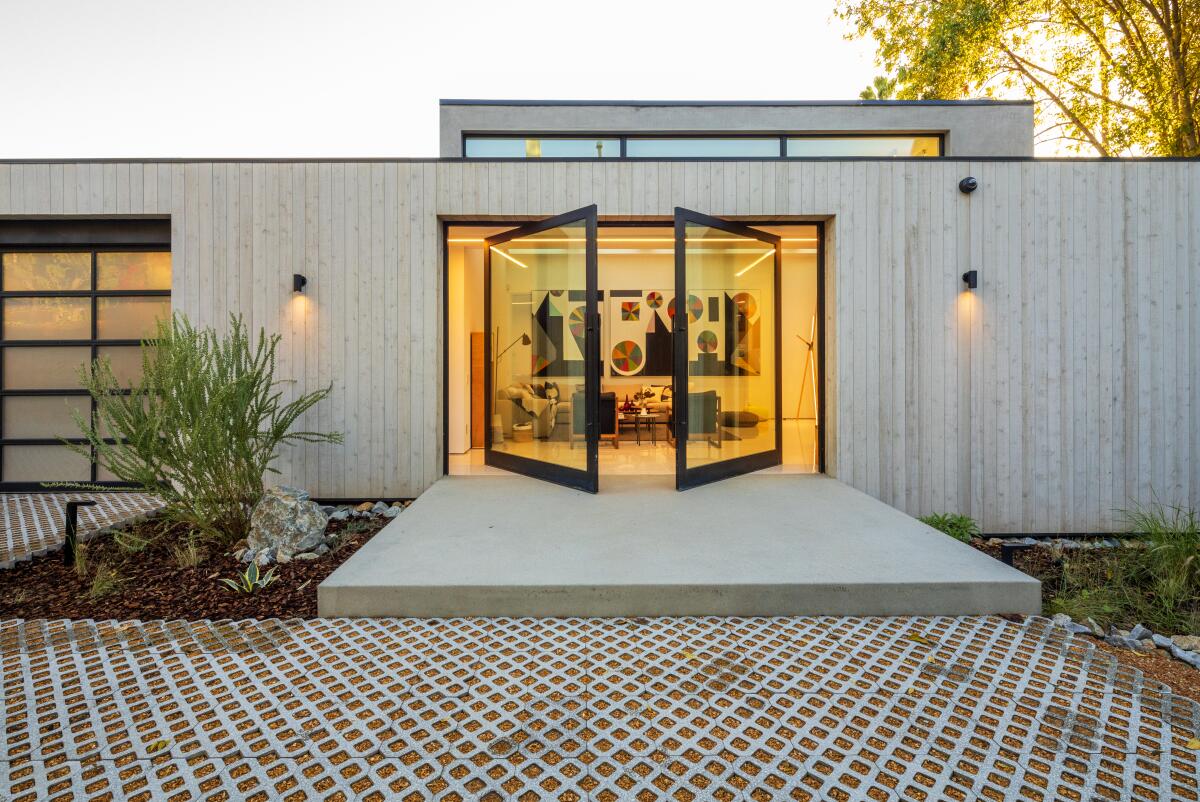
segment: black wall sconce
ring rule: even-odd
[[[304,275],[298,274],[293,274],[293,292],[299,293],[304,292],[307,283],[307,279]]]
[[[978,285],[978,275],[977,270],[972,269],[962,274],[962,279],[968,289],[976,289]]]
[[[959,190],[964,194],[969,194],[975,191],[978,187],[978,183],[977,179],[971,176],[967,176],[958,183]]]

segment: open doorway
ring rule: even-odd
[[[487,474],[498,470],[484,465],[483,448],[488,436],[506,452],[548,454],[580,447],[580,415],[572,412],[584,380],[572,346],[584,319],[579,293],[573,298],[560,287],[523,287],[492,303],[493,331],[487,332],[483,242],[519,224],[450,224],[446,225],[447,471],[452,474]],[[600,369],[599,473],[607,477],[676,473],[671,366],[675,263],[673,226],[666,222],[601,223],[598,231],[597,266]],[[821,471],[820,400],[822,367],[820,337],[821,235],[820,224],[751,224],[782,239],[779,322],[781,338],[780,411],[776,421],[772,382],[761,382],[763,399],[741,393],[734,408],[715,410],[714,446],[728,449],[756,438],[773,438],[777,424],[782,433],[782,464],[768,471],[811,474]],[[722,362],[732,362],[735,335],[726,324],[720,292],[712,291],[688,312],[693,323],[709,321],[712,335],[697,339],[697,347]],[[489,367],[494,372],[496,397],[488,420],[485,375]],[[495,254],[492,259],[522,258],[519,252]],[[706,385],[724,381],[719,375],[704,377]]]

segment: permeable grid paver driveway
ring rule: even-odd
[[[67,501],[74,500],[95,502],[90,506],[81,507],[78,514],[78,537],[83,542],[99,531],[156,512],[163,504],[147,493],[124,492],[0,494],[0,569],[10,568],[14,563],[27,560],[61,548],[65,539],[65,514]]]
[[[1200,800],[1200,707],[1040,619],[1017,625],[998,618],[788,618],[533,619],[350,619],[220,622],[0,621],[4,692],[0,800],[211,800],[691,800]]]

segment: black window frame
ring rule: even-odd
[[[95,362],[102,347],[141,346],[144,340],[124,338],[99,338],[98,315],[99,301],[104,298],[157,297],[172,298],[172,289],[102,290],[97,288],[99,253],[151,252],[171,253],[170,243],[142,233],[138,238],[144,241],[124,241],[95,244],[71,243],[68,238],[48,237],[62,241],[35,244],[23,237],[7,237],[0,241],[0,492],[46,492],[55,490],[46,484],[72,480],[50,477],[36,481],[3,481],[6,451],[9,446],[62,446],[64,441],[84,445],[88,442],[84,437],[42,438],[9,437],[5,428],[5,399],[12,397],[90,397],[87,389],[8,389],[4,383],[5,362],[10,349],[45,347],[89,347],[89,364]],[[4,337],[4,314],[7,300],[13,298],[71,298],[89,298],[91,310],[91,327],[89,339],[9,340]],[[84,290],[3,290],[4,257],[11,253],[90,253],[90,287]],[[88,479],[81,481],[106,487],[129,487],[128,483],[99,479],[95,452],[92,448]],[[95,422],[96,406],[94,399],[90,402],[90,414]],[[105,438],[105,442],[116,443],[114,438]]]
[[[467,142],[472,139],[510,139],[515,140],[538,139],[617,139],[620,144],[619,156],[591,157],[548,157],[554,160],[589,161],[605,162],[617,160],[638,161],[748,161],[777,160],[794,161],[817,160],[890,160],[904,158],[937,159],[945,158],[945,131],[887,131],[852,132],[829,131],[781,132],[718,131],[702,132],[642,132],[632,131],[610,132],[506,131],[461,131],[461,153],[464,160],[475,161],[520,160],[538,161],[539,157],[488,157],[467,155]],[[915,137],[935,137],[938,142],[937,155],[930,157],[845,156],[788,156],[788,139],[906,139]],[[778,154],[769,156],[627,156],[627,142],[632,139],[753,139],[757,140],[774,139],[778,140]]]

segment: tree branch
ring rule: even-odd
[[[1051,98],[1075,128],[1089,140],[1093,148],[1102,156],[1109,155],[1104,145],[1065,102],[1043,82],[1021,64],[1021,60],[1007,47],[1002,45],[1001,49],[1025,76],[1032,83],[1039,89]]]

